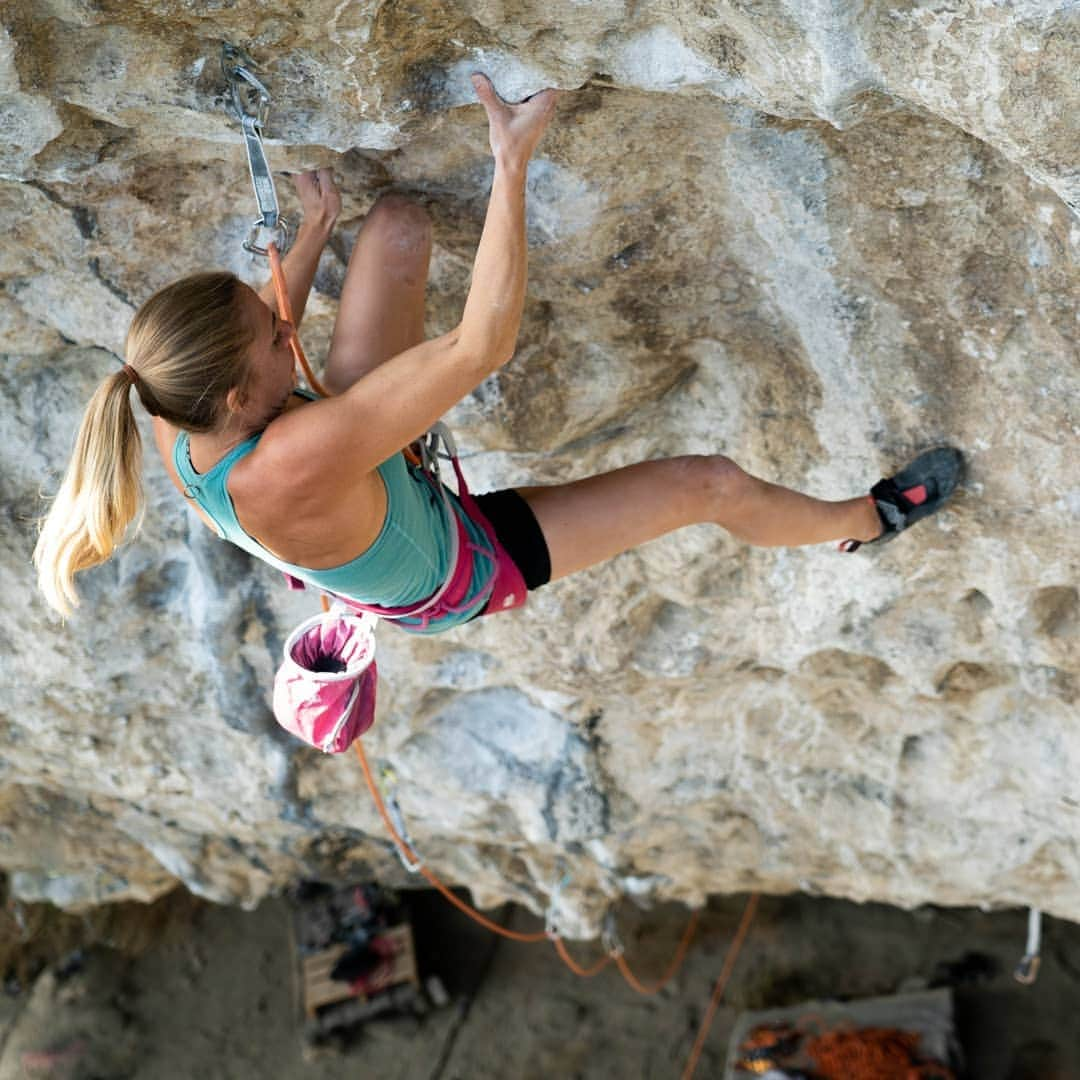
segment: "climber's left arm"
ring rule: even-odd
[[[299,327],[322,252],[328,241],[341,207],[341,199],[329,168],[295,175],[294,182],[303,209],[303,219],[292,246],[282,261],[295,326]],[[259,296],[276,311],[276,302],[272,282],[268,282],[259,292]]]

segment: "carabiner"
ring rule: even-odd
[[[548,907],[545,913],[545,932],[548,937],[554,939],[560,936],[556,919],[556,910],[558,906],[562,891],[571,881],[571,873],[564,869],[564,864],[559,859],[559,867],[563,872],[561,878],[555,883],[550,894]]]
[[[403,844],[415,853],[415,847],[410,837],[393,789],[397,781],[396,774],[390,766],[384,765],[380,770],[380,776],[385,787],[384,800],[386,808],[395,829]],[[397,840],[393,840],[393,846],[404,868],[410,873],[417,873],[423,865],[421,859],[410,860]]]
[[[1028,910],[1028,935],[1024,954],[1014,972],[1014,979],[1023,985],[1031,985],[1036,981],[1041,960],[1040,956],[1041,948],[1041,910],[1033,907]]]
[[[223,43],[221,61],[223,73],[230,86],[233,106],[240,121],[250,119],[256,127],[261,128],[267,120],[271,98],[269,91],[262,82],[256,78],[250,69],[255,64],[244,50],[228,43]],[[250,91],[254,91],[256,101],[252,104]],[[249,90],[245,100],[244,87]]]
[[[440,459],[452,462],[458,455],[456,442],[448,426],[443,421],[436,421],[418,441],[422,468],[436,480],[440,480]]]
[[[272,243],[283,253],[288,250],[291,243],[291,230],[290,225],[286,218],[278,216],[274,227],[270,229],[271,236],[266,244],[261,245],[256,242],[262,229],[269,228],[261,218],[254,222],[247,238],[242,245],[243,249],[251,253],[266,257],[269,253],[269,244]]]
[[[613,907],[606,912],[601,938],[604,950],[610,957],[619,957],[625,952],[617,931],[615,912]]]
[[[250,70],[251,62],[246,52],[225,42],[222,47],[222,70],[230,86],[233,106],[242,128],[250,174],[260,215],[243,246],[245,250],[262,255],[267,255],[267,247],[256,243],[260,228],[271,230],[280,252],[287,250],[290,235],[287,222],[281,217],[276,191],[262,139],[262,130],[268,118],[271,99],[268,89]]]

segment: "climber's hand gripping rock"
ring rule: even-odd
[[[486,75],[475,73],[472,77],[472,83],[488,117],[490,146],[497,165],[512,172],[519,172],[524,170],[552,117],[558,98],[557,90],[546,89],[530,97],[520,104],[509,104],[500,97]]]
[[[341,211],[341,197],[330,168],[322,168],[298,174],[293,177],[293,183],[301,204],[304,221],[327,228],[332,227]]]

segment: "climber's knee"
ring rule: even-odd
[[[735,508],[745,500],[755,482],[753,478],[731,459],[723,455],[708,455],[694,458],[695,485],[703,494],[711,507]]]
[[[404,196],[392,194],[380,198],[365,218],[361,236],[362,246],[372,245],[378,249],[380,262],[386,275],[402,280],[426,277],[432,242],[432,225],[430,217],[423,207]]]

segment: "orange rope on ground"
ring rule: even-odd
[[[955,1072],[940,1063],[920,1060],[917,1054],[921,1036],[915,1032],[881,1028],[863,1028],[855,1030],[827,1032],[812,1038],[804,1045],[815,1066],[815,1075],[820,1074],[822,1080],[955,1080]]]
[[[715,1013],[718,1007],[740,951],[753,919],[759,900],[759,894],[755,893],[750,896],[743,913],[737,932],[728,950],[723,967],[715,985],[711,999],[689,1059],[682,1076],[682,1080],[691,1080],[695,1070]]]
[[[314,374],[303,350],[293,322],[291,305],[289,299],[280,254],[276,245],[272,241],[267,248],[273,284],[280,318],[294,326],[294,333],[290,343],[295,360],[300,366],[312,390],[324,397],[329,396],[328,392]]]

